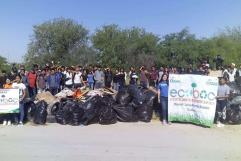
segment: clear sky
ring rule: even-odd
[[[136,26],[144,28],[148,31],[157,34],[161,36],[168,33],[179,31],[185,27],[189,28],[191,32],[195,34],[199,37],[208,37],[212,36],[225,27],[241,26],[241,0],[84,0],[0,0],[0,55],[5,57],[12,62],[21,62],[23,56],[27,51],[27,45],[30,41],[32,33],[33,25],[41,24],[45,21],[59,17],[70,18],[80,23],[90,30],[92,34],[96,29],[104,25],[115,23],[123,27],[129,27]]]

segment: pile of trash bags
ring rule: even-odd
[[[63,125],[70,125],[74,126],[95,124],[98,123],[104,125],[113,124],[118,121],[123,122],[135,122],[139,121],[146,122],[150,122],[152,118],[153,110],[155,110],[155,106],[160,106],[155,104],[157,99],[157,94],[155,90],[148,89],[144,89],[134,85],[130,85],[117,92],[113,92],[108,89],[103,89],[86,91],[81,94],[79,98],[71,97],[74,92],[67,89],[65,89],[55,96],[53,96],[48,92],[42,93],[37,96],[35,102],[30,100],[25,103],[26,115],[25,119],[36,124],[42,125],[47,122],[52,123],[56,122]],[[241,124],[241,86],[237,83],[229,83],[232,93],[232,95],[224,112],[226,114],[222,120],[229,124]]]
[[[226,113],[226,117],[224,118],[223,118],[226,123],[231,124],[241,124],[241,92],[241,77],[238,77],[235,82],[228,83],[229,88],[230,86],[231,94],[231,99],[228,101],[226,109],[223,111]]]
[[[84,98],[78,99],[71,97],[62,97],[57,100],[51,97],[51,100],[55,103],[49,103],[43,99],[39,99],[37,103],[32,102],[28,102],[26,105],[28,110],[28,120],[36,124],[40,124],[41,125],[47,122],[56,122],[63,125],[70,125],[74,126],[96,124],[96,123],[104,125],[113,124],[118,121],[123,122],[138,122],[136,121],[150,122],[152,118],[153,110],[153,102],[157,95],[155,91],[147,89],[143,89],[134,85],[130,85],[123,89],[118,92],[111,93],[110,91],[102,92],[105,90],[93,90],[85,93]]]

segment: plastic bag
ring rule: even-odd
[[[241,124],[241,105],[239,104],[232,104],[234,105],[229,105],[231,106],[227,107],[226,116],[226,120],[228,123],[235,124]]]
[[[82,104],[79,103],[73,100],[69,99],[62,99],[60,103],[60,106],[58,110],[54,112],[55,114],[56,122],[61,124],[64,125],[68,124],[70,125],[77,126],[81,124],[81,120],[83,115],[84,115],[84,109],[82,108]]]
[[[114,99],[110,96],[105,96],[100,100],[99,104],[100,108],[99,115],[99,123],[105,125],[109,124],[113,124],[117,122],[117,117],[115,112],[112,107],[113,107],[114,101]]]
[[[130,104],[124,106],[122,105],[114,105],[113,108],[116,113],[118,121],[125,122],[134,122],[138,121],[138,119],[136,115],[135,116],[134,107],[133,108],[131,104]]]
[[[153,112],[153,106],[150,106],[146,104],[141,104],[143,105],[138,106],[136,109],[135,113],[137,114],[138,118],[139,121],[148,122],[150,122],[152,118]]]
[[[241,96],[235,96],[230,102],[229,100],[229,104],[232,105],[236,105],[241,104]]]
[[[34,118],[34,114],[36,109],[36,106],[34,102],[30,101],[29,101],[24,104],[25,110],[28,112],[25,112],[25,118],[26,116],[25,120],[27,120],[33,122]]]
[[[135,85],[129,85],[128,90],[128,92],[132,98],[132,104],[133,106],[137,106],[142,104],[144,100],[143,101],[144,97],[143,94],[140,89],[137,89],[139,88]]]
[[[125,105],[129,104],[132,100],[132,98],[128,92],[127,89],[123,89],[119,91],[116,96],[116,102],[121,105]]]
[[[40,124],[42,125],[46,123],[47,113],[47,103],[45,101],[41,101],[37,103],[36,106],[35,110],[34,111],[33,122],[36,124]]]

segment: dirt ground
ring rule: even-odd
[[[98,125],[98,124],[81,127],[65,126],[57,124],[48,124],[44,126],[33,126],[28,124],[23,127],[15,127],[17,126],[5,127],[0,124],[0,157],[1,161],[83,161],[159,161],[163,160],[168,161],[241,161],[241,125],[230,125],[223,128],[205,128],[189,124],[179,124],[175,123],[169,126],[164,126],[158,121],[154,121],[150,123],[119,123],[112,125]]]

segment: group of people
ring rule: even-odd
[[[185,69],[173,67],[161,67],[158,69],[153,65],[149,71],[144,65],[138,71],[133,67],[131,67],[128,73],[122,68],[114,70],[110,68],[102,68],[99,66],[84,68],[80,66],[73,66],[69,67],[61,66],[57,67],[53,66],[47,66],[41,69],[40,69],[38,65],[34,65],[30,71],[25,70],[24,66],[22,66],[18,69],[14,65],[10,75],[2,75],[0,78],[0,88],[20,88],[20,103],[19,124],[23,125],[24,109],[24,98],[28,97],[34,99],[37,93],[48,91],[53,95],[57,94],[59,92],[64,88],[75,89],[83,87],[88,87],[90,90],[102,88],[112,88],[117,91],[121,90],[123,88],[128,84],[135,85],[139,85],[144,88],[148,88],[151,86],[157,89],[160,103],[161,103],[162,112],[161,114],[164,125],[168,124],[168,89],[169,85],[168,80],[169,74],[195,74],[208,75],[209,67],[208,62],[203,62],[197,70],[193,70],[191,65]],[[217,103],[217,109],[220,113],[226,105],[230,90],[226,84],[227,81],[234,81],[234,79],[238,74],[241,75],[241,70],[235,69],[235,64],[231,64],[229,68],[223,71],[218,92]],[[3,123],[5,125],[10,125],[13,115],[8,113]],[[218,125],[222,126],[222,125],[218,119]],[[218,118],[221,118],[220,114]]]

